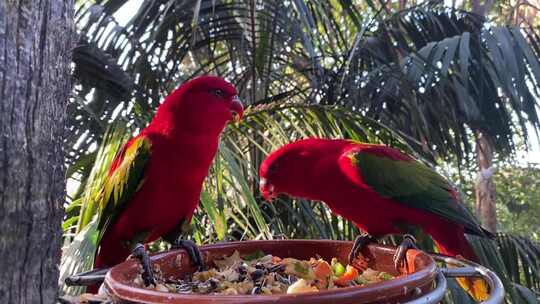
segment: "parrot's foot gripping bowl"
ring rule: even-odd
[[[420,297],[433,291],[438,274],[435,262],[429,255],[417,250],[408,250],[407,255],[407,269],[401,274],[394,269],[392,260],[395,248],[371,244],[361,252],[370,268],[392,274],[396,277],[390,280],[366,285],[299,294],[251,295],[213,295],[183,294],[163,292],[140,288],[134,282],[139,272],[139,267],[136,260],[130,260],[116,266],[107,275],[105,281],[105,287],[108,293],[116,303],[261,303],[332,303],[336,304],[349,303],[399,303]],[[291,257],[305,260],[318,255],[327,260],[337,257],[342,262],[347,261],[347,256],[352,246],[352,242],[323,240],[275,240],[273,241],[257,241],[235,242],[203,246],[201,250],[207,263],[232,254],[236,249],[241,254],[248,254],[258,251],[281,257]],[[175,250],[155,255],[152,258],[154,265],[158,266],[164,277],[171,277],[180,278],[195,271],[185,250]]]

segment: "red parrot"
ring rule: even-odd
[[[369,144],[346,140],[319,139],[311,138],[287,144],[269,155],[260,165],[260,190],[264,197],[269,200],[282,193],[292,196],[321,201],[327,204],[333,212],[353,222],[358,227],[370,236],[357,238],[352,254],[351,261],[356,255],[360,247],[370,238],[393,234],[407,233],[406,228],[418,227],[431,236],[441,253],[452,256],[461,256],[469,260],[478,261],[464,233],[488,237],[494,236],[480,226],[472,215],[461,202],[457,193],[448,181],[432,169],[402,152],[384,145]],[[481,300],[487,298],[488,291],[487,283],[480,279],[458,279],[459,284],[476,299]],[[402,262],[404,251],[395,258],[396,268]]]
[[[117,154],[112,163],[98,199],[97,252],[94,265],[96,269],[115,265],[123,261],[132,253],[141,259],[145,272],[144,280],[147,285],[154,282],[149,266],[149,261],[142,245],[153,241],[177,228],[180,222],[189,222],[198,204],[203,183],[218,148],[219,137],[228,121],[240,119],[243,113],[243,107],[232,84],[218,77],[204,76],[186,82],[166,97],[149,125],[136,136],[129,140]],[[202,263],[191,242],[184,245],[196,263]]]

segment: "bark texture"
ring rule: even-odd
[[[71,89],[70,80],[71,44],[73,33],[73,0],[0,0],[0,270],[0,303],[55,303],[58,286],[58,266],[60,257],[64,170],[62,153],[65,111]]]
[[[492,165],[494,153],[493,147],[489,139],[483,136],[482,132],[478,131],[475,133],[476,139],[476,153],[479,170],[475,186],[476,208],[476,213],[484,227],[495,234],[497,227],[496,206],[496,190],[493,178],[493,174],[495,170]],[[472,0],[472,11],[477,14],[485,17],[494,4],[494,0]]]
[[[493,166],[493,148],[489,140],[479,132],[476,136],[477,152],[477,159],[479,167],[478,175],[475,187],[476,205],[476,212],[479,217],[481,222],[485,228],[494,233],[496,232],[497,228],[496,205],[496,191],[495,184],[493,180],[493,176],[495,169]]]

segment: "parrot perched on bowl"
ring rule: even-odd
[[[154,283],[149,260],[143,245],[176,231],[179,224],[183,222],[189,222],[199,202],[201,190],[211,164],[217,152],[220,135],[229,121],[241,119],[243,112],[243,106],[233,85],[220,77],[202,76],[189,81],[183,84],[166,97],[148,126],[125,144],[115,156],[97,199],[97,235],[94,268],[99,269],[113,266],[125,260],[130,254],[141,259],[143,267],[143,279],[147,285]],[[192,242],[179,239],[176,245],[185,248],[198,266],[202,266],[203,261],[197,248]],[[81,276],[68,278],[67,283],[75,284],[80,281]]]
[[[447,255],[462,257],[474,261],[478,260],[464,233],[487,237],[494,237],[491,233],[480,226],[473,216],[461,202],[458,194],[447,180],[431,168],[396,149],[383,145],[362,143],[350,140],[309,138],[288,144],[271,153],[260,165],[260,190],[264,197],[270,200],[280,193],[292,196],[321,201],[327,204],[333,212],[353,222],[358,228],[367,233],[357,238],[350,256],[351,263],[363,245],[377,237],[392,234],[407,234],[411,227],[420,228],[432,238],[440,252]],[[467,279],[461,278],[457,281],[467,292],[477,300],[486,299],[489,293],[487,282],[481,279]],[[405,251],[413,245],[414,238],[408,236],[398,248],[394,261],[397,269],[404,261]]]

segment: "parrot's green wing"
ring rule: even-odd
[[[99,244],[103,235],[109,226],[115,221],[117,217],[126,206],[129,201],[134,194],[141,186],[144,181],[144,171],[151,154],[151,142],[147,137],[139,136],[132,139],[120,150],[112,164],[107,178],[100,193],[98,208],[98,214],[99,220],[97,228],[99,232],[97,242]]]
[[[438,215],[452,222],[463,225],[466,232],[483,236],[490,235],[478,223],[473,216],[459,200],[458,195],[448,181],[434,170],[426,165],[394,149],[380,145],[367,145],[369,146],[356,147],[345,153],[344,157],[353,170],[346,170],[350,178],[356,182],[360,181],[385,198],[393,200],[406,206]],[[357,176],[350,176],[352,174]]]

